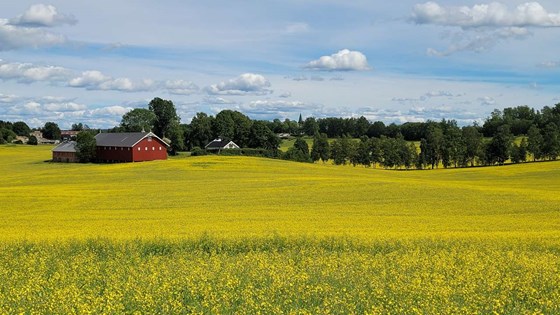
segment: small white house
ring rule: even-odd
[[[209,151],[215,150],[213,151],[219,151],[227,149],[239,149],[240,147],[232,141],[227,140],[223,140],[218,138],[219,139],[215,139],[206,145],[205,149]]]

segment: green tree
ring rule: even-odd
[[[462,140],[465,152],[465,157],[466,163],[464,164],[471,163],[469,164],[474,167],[476,159],[480,154],[482,147],[482,135],[476,127],[471,126],[467,126],[462,129]]]
[[[312,162],[312,161],[309,154],[309,149],[307,144],[305,140],[304,140],[300,137],[298,137],[294,143],[294,145],[290,148],[288,150],[284,155],[284,159],[296,161],[301,162]]]
[[[375,168],[377,166],[376,165],[381,163],[383,159],[382,145],[381,140],[380,138],[370,138],[368,142],[369,146],[369,151],[371,154],[371,163],[372,163]]]
[[[84,130],[84,125],[81,123],[74,123],[73,125],[72,123],[71,130],[74,131],[80,131]]]
[[[386,134],[386,128],[385,124],[381,121],[377,121],[370,125],[370,126],[367,133],[370,138],[379,138],[384,135]]]
[[[511,159],[513,163],[518,163],[525,162],[527,159],[527,141],[524,137],[519,145],[514,144],[512,147],[511,158]]]
[[[250,129],[249,144],[250,148],[263,148],[271,150],[277,149],[280,143],[280,140],[276,134],[270,130],[265,122],[261,121],[254,121]]]
[[[154,98],[149,104],[149,110],[155,114],[156,119],[155,119],[153,132],[162,139],[169,136],[168,133],[180,123],[180,119],[176,112],[175,106],[172,101],[168,100],[164,100],[160,98]]]
[[[503,125],[505,124],[502,111],[495,109],[491,114],[491,115],[484,123],[482,128],[484,136],[488,137],[492,137],[498,132],[498,128]]]
[[[510,131],[509,125],[503,125],[497,128],[497,132],[489,143],[486,151],[487,159],[490,164],[496,164],[503,165],[510,157],[511,149],[513,142],[513,137]]]
[[[355,156],[354,156],[356,164],[360,164],[366,166],[366,167],[370,167],[372,163],[372,154],[371,150],[370,139],[366,136],[362,136],[358,145],[357,144],[356,152]]]
[[[0,143],[10,143],[18,136],[10,129],[4,128],[0,128]]]
[[[384,168],[392,168],[397,167],[402,164],[401,159],[401,152],[399,152],[399,147],[397,139],[393,138],[381,137],[382,149],[382,153],[383,155],[382,164]]]
[[[213,131],[214,129],[214,135],[223,139],[232,140],[241,147],[245,147],[249,146],[249,139],[250,129],[252,125],[252,121],[245,115],[237,111],[228,110],[224,110],[217,114],[214,120]]]
[[[420,152],[418,155],[416,166],[419,170],[429,165],[428,160],[428,144],[426,139],[422,138],[420,142]]]
[[[527,149],[529,153],[533,156],[533,161],[539,160],[543,157],[542,148],[544,139],[539,128],[534,125],[533,125],[529,128],[527,137],[528,139],[528,144]]]
[[[543,130],[543,135],[542,152],[544,157],[550,160],[555,160],[560,154],[560,138],[557,124],[551,122],[547,124]]]
[[[368,131],[370,127],[370,123],[364,116],[360,116],[359,118],[355,120],[355,122],[352,134],[354,137],[359,138],[368,134]]]
[[[423,147],[421,144],[421,159],[428,165],[433,169],[437,167],[442,159],[442,151],[444,143],[444,135],[442,129],[436,124],[430,123],[427,129],[426,138]]]
[[[326,134],[315,134],[313,141],[313,143],[311,153],[311,157],[313,161],[323,160],[322,161],[323,163],[327,161],[329,159],[330,155],[330,147]]]
[[[79,161],[83,163],[91,162],[95,161],[96,155],[96,141],[93,133],[88,131],[82,131],[77,134],[76,140],[76,153]]]
[[[33,135],[31,135],[28,140],[27,144],[30,145],[38,145],[38,139]]]
[[[143,131],[147,132],[152,130],[157,119],[156,114],[152,111],[147,109],[139,108],[135,108],[128,112],[123,115],[120,126],[125,132],[139,132]]]
[[[461,141],[461,130],[457,125],[456,121],[452,120],[443,120],[440,124],[442,127],[443,135],[444,133],[441,153],[443,166],[446,168],[453,166],[458,167],[460,157],[462,144]]]
[[[26,123],[22,121],[18,121],[18,122],[13,123],[12,127],[12,131],[18,135],[19,136],[29,136],[31,130],[27,124]]]
[[[311,136],[315,136],[319,131],[319,127],[317,122],[315,118],[313,117],[310,117],[306,118],[303,124],[303,131],[306,135]]]
[[[335,140],[331,143],[330,148],[330,155],[335,165],[345,165],[351,155],[351,151],[349,139],[347,137],[343,137]]]
[[[407,169],[409,169],[416,165],[416,163],[418,156],[414,143],[409,143],[402,138],[397,140],[398,145],[398,149],[400,157],[400,165],[398,166],[403,166]]]
[[[192,119],[190,124],[189,133],[187,136],[187,141],[189,144],[189,149],[196,147],[204,148],[209,142],[215,138],[212,128],[214,123],[214,116],[209,116],[205,113],[199,111]]]
[[[52,122],[47,122],[42,129],[42,133],[44,138],[52,140],[60,140],[61,136],[61,131],[59,127],[56,123]]]
[[[170,141],[170,145],[168,151],[170,155],[177,155],[179,151],[185,150],[184,149],[184,138],[183,129],[178,123],[174,123],[174,124],[170,126],[168,131],[167,133]]]
[[[299,135],[299,132],[300,128],[298,122],[290,120],[291,119],[286,118],[283,123],[283,132],[288,133],[292,135]]]

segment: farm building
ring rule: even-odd
[[[43,135],[41,131],[33,131],[30,135],[34,136],[37,138],[38,144],[57,144],[60,142],[57,140],[52,140],[44,138],[43,139]]]
[[[63,141],[74,140],[76,139],[77,135],[80,131],[68,130],[61,130],[61,137]]]
[[[66,141],[61,143],[52,150],[53,158],[51,159],[55,162],[77,162],[78,160],[76,150],[76,141]]]
[[[205,149],[209,151],[218,151],[218,152],[225,149],[239,149],[239,146],[232,141],[219,139],[215,139],[209,143],[205,146]]]
[[[167,159],[167,152],[168,144],[151,132],[138,132],[136,133],[100,133],[95,136],[97,148],[96,154],[98,162],[133,162],[157,160],[163,160]]]

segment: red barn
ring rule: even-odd
[[[167,159],[167,152],[168,144],[151,132],[139,132],[137,133],[100,133],[95,136],[97,148],[96,154],[98,162],[133,162],[157,160],[163,160]]]
[[[53,156],[52,161],[57,162],[78,162],[77,154],[76,149],[76,141],[68,141],[62,143],[55,147],[52,151]]]

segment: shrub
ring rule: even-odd
[[[191,152],[191,156],[203,156],[208,154],[206,150],[199,147],[194,147]]]
[[[27,143],[29,145],[37,145],[38,143],[38,141],[36,137],[32,135],[29,138],[29,139]]]

